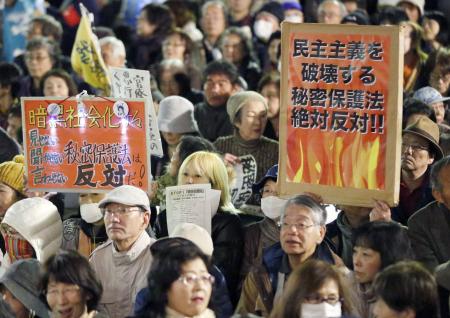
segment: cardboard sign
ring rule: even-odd
[[[76,192],[105,191],[126,184],[138,187],[149,192],[150,169],[148,113],[145,99],[118,99],[86,97],[80,100],[69,98],[65,100],[47,97],[22,98],[23,135],[28,187],[33,190],[42,191]]]
[[[151,155],[162,157],[163,153],[161,139],[157,122],[157,118],[152,99],[150,81],[150,75],[149,71],[124,68],[110,68],[110,74],[112,85],[112,96],[118,98],[143,98],[148,99],[149,112],[150,145]]]
[[[362,206],[373,206],[373,199],[383,200],[392,205],[397,204],[399,195],[402,93],[403,43],[399,27],[334,25],[282,23],[282,63],[281,100],[280,125],[280,162],[279,181],[281,195],[290,195],[307,191],[321,195],[325,202]]]

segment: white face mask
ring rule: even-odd
[[[298,15],[290,15],[285,17],[285,21],[295,23],[302,23],[302,17]]]
[[[262,198],[261,201],[261,209],[265,216],[273,220],[280,217],[281,215],[282,210],[285,205],[287,201],[276,196],[267,196],[269,197]]]
[[[301,306],[301,318],[333,318],[338,317],[338,318],[342,316],[341,303],[339,300],[336,304],[332,305],[326,302],[318,303],[320,304],[315,304],[303,303]]]
[[[86,203],[88,204],[84,204],[80,205],[80,211],[81,217],[85,222],[90,223],[94,223],[102,219],[103,217],[99,207],[98,208],[98,203]]]
[[[254,25],[254,31],[256,36],[260,39],[264,41],[267,41],[270,37],[273,32],[272,27],[272,23],[265,20],[257,20]]]

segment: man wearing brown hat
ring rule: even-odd
[[[392,210],[392,219],[406,225],[408,218],[415,212],[433,200],[429,183],[429,171],[432,164],[443,157],[443,152],[439,145],[439,129],[436,123],[425,117],[421,117],[403,131],[401,152],[401,171],[400,194],[399,206]]]

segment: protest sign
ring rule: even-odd
[[[150,179],[149,169],[150,165],[149,147],[148,114],[145,99],[114,99],[95,97],[86,97],[81,99],[71,98],[64,99],[47,97],[22,98],[22,111],[24,148],[28,186],[31,190],[67,192],[102,192],[126,184],[132,185],[148,191]]]
[[[155,111],[151,92],[150,79],[150,75],[149,71],[124,68],[110,68],[110,74],[112,85],[112,96],[118,98],[148,98],[149,112],[150,148],[151,155],[162,157],[163,153],[161,139],[157,122],[157,117]]]
[[[280,165],[279,178],[280,194],[285,196],[308,191],[321,195],[325,202],[362,206],[373,206],[373,199],[383,200],[392,205],[398,204],[400,171],[401,118],[402,96],[403,39],[398,26],[361,26],[282,23],[282,52],[280,130]]]
[[[180,223],[192,223],[201,226],[211,234],[211,221],[218,208],[220,200],[220,191],[212,189],[210,184],[191,184],[189,185],[175,186],[166,188],[166,212],[168,233],[172,233],[173,229]]]
[[[239,208],[251,197],[252,193],[252,185],[256,182],[257,168],[257,164],[255,158],[251,155],[247,155],[239,157],[239,163],[235,164],[233,168],[234,168],[236,177],[235,178],[235,185],[231,190],[232,202],[235,207]]]

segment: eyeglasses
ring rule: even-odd
[[[118,207],[113,209],[108,207],[106,208],[102,208],[100,209],[101,213],[105,216],[107,215],[111,216],[112,214],[122,216],[126,215],[133,212],[140,212],[144,211],[140,208],[138,207]]]
[[[417,152],[421,150],[425,150],[428,151],[429,149],[429,147],[420,145],[418,144],[410,144],[402,143],[402,151],[409,150],[411,148],[413,152]]]
[[[193,286],[196,282],[200,281],[205,284],[213,284],[215,281],[215,277],[209,274],[195,275],[197,274],[185,274],[187,275],[183,275],[178,278],[178,281],[182,282],[184,285],[189,286]]]
[[[310,224],[310,225],[302,223],[295,223],[291,224],[284,222],[277,222],[278,226],[283,230],[291,229],[293,227],[298,231],[304,231],[307,229],[313,227],[318,225],[316,224]]]
[[[331,295],[327,297],[324,297],[318,294],[315,294],[307,296],[306,295],[305,299],[308,303],[315,304],[319,304],[325,302],[330,303],[328,304],[334,305],[340,301],[341,302],[343,302],[343,299],[338,297],[337,295]]]
[[[74,285],[74,286],[62,288],[61,290],[55,287],[56,288],[51,287],[53,288],[48,289],[45,293],[48,298],[54,298],[58,297],[62,295],[65,297],[69,298],[75,296],[79,293],[80,289],[80,287],[76,285]]]
[[[29,62],[33,60],[35,60],[37,62],[41,62],[51,57],[48,56],[36,55],[37,56],[29,54],[25,54],[25,60]]]

